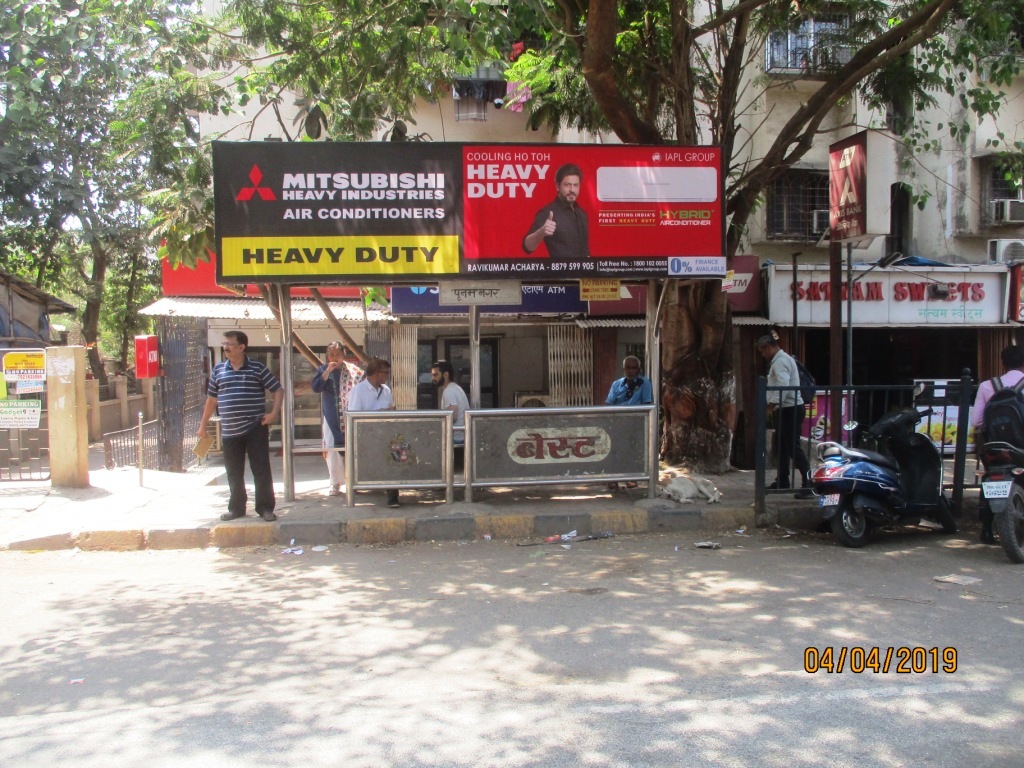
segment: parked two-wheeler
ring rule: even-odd
[[[818,444],[816,456],[819,462],[812,471],[812,484],[825,520],[838,540],[847,547],[861,547],[866,544],[874,527],[892,525],[913,525],[926,518],[937,522],[945,533],[956,533],[957,527],[950,504],[942,490],[942,456],[930,438],[915,431],[916,425],[931,412],[907,408],[886,415],[866,430],[867,436],[886,449],[887,453],[848,447],[831,441]]]
[[[992,527],[998,535],[999,542],[1010,560],[1015,563],[1024,563],[1024,450],[1006,442],[988,442],[983,444],[979,454],[985,469],[981,484],[983,496],[992,518],[987,520],[983,510],[982,520],[985,527],[982,540],[991,542]]]

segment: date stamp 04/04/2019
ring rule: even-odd
[[[958,656],[956,648],[952,647],[891,646],[887,647],[841,646],[833,647],[827,646],[822,648],[808,647],[804,649],[804,671],[808,673],[824,672],[829,673],[893,673],[901,674],[956,673],[958,665]]]

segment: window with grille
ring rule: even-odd
[[[846,33],[849,18],[844,14],[832,14],[804,20],[796,29],[772,32],[767,40],[766,59],[766,72],[799,70],[803,72],[830,71],[849,62],[853,50],[847,44]]]
[[[1019,200],[1024,199],[1024,193],[1019,165],[1015,169],[1011,163],[1006,163],[999,160],[993,160],[989,171],[991,191],[990,199],[994,200],[1001,199],[1010,199]],[[1018,157],[1018,163],[1022,160]]]
[[[817,240],[828,229],[829,189],[828,171],[791,170],[771,184],[767,195],[766,228],[769,239],[806,240]]]

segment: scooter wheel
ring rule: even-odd
[[[1014,483],[1006,510],[995,515],[994,525],[998,533],[1000,542],[1009,559],[1015,563],[1024,563],[1024,489]]]
[[[949,534],[953,534],[957,532],[958,528],[956,521],[952,514],[952,510],[949,501],[943,493],[939,498],[936,510],[936,515],[937,521],[941,526],[944,533]]]
[[[861,548],[867,543],[870,533],[870,527],[866,516],[861,512],[855,509],[852,503],[846,501],[832,520],[831,526],[833,534],[843,546],[854,548]]]

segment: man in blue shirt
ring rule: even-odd
[[[606,399],[606,405],[648,405],[653,404],[653,390],[650,380],[639,375],[641,367],[639,359],[634,356],[627,356],[623,361],[623,368],[625,376],[613,382]]]
[[[253,475],[255,490],[255,512],[265,521],[276,521],[274,488],[269,456],[269,425],[277,421],[283,399],[283,388],[263,363],[249,359],[245,353],[248,343],[247,335],[240,331],[224,332],[223,351],[226,359],[214,366],[208,385],[208,396],[197,434],[201,437],[207,436],[209,420],[217,410],[221,418],[222,448],[230,492],[228,511],[221,515],[221,520],[228,521],[245,516],[247,501],[244,473],[246,455]],[[270,413],[266,412],[265,391],[273,392],[273,405]]]
[[[626,356],[623,361],[623,369],[625,376],[613,382],[606,399],[606,405],[648,405],[653,404],[653,389],[650,380],[639,375],[641,368],[640,360],[634,356]],[[617,490],[620,486],[614,482],[608,484],[609,490]],[[627,488],[636,488],[637,484],[634,480],[626,483]]]

